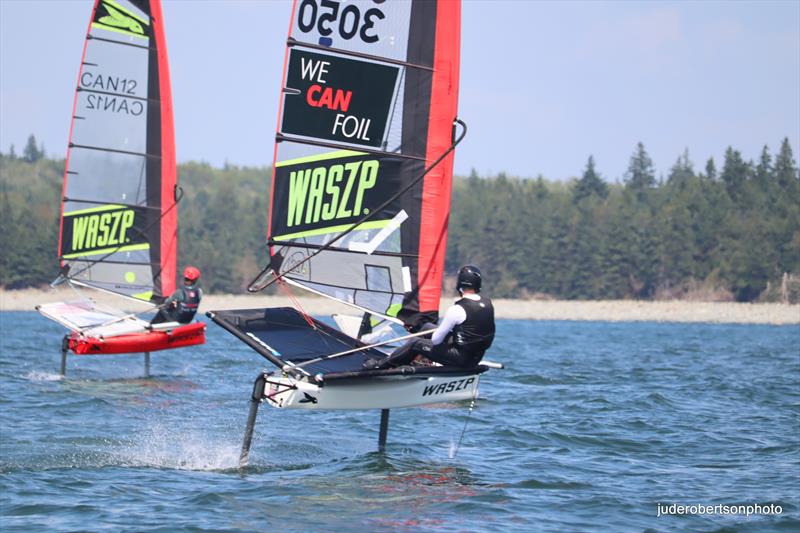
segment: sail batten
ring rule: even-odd
[[[345,49],[328,47],[311,43],[288,39],[286,44],[290,47],[294,46],[327,51],[354,57],[358,57],[411,68],[416,68],[431,71],[435,70],[430,66],[421,64],[417,64],[390,58],[361,53]]]
[[[330,148],[341,150],[348,150],[354,147],[350,145],[333,143],[307,139],[308,138],[295,137],[281,133],[276,134],[276,142],[289,142],[319,147]],[[390,151],[373,149],[359,145],[358,149],[363,152],[373,154],[390,156],[403,159],[407,159],[419,161],[426,161],[425,157],[399,153],[395,150]]]
[[[271,207],[267,239],[273,276],[370,312],[412,326],[436,319],[441,285],[452,170],[453,130],[456,117],[459,54],[460,4],[451,0],[382,3],[369,0],[356,0],[346,3],[333,0],[295,0],[287,43],[274,156]],[[265,287],[268,280],[262,276],[253,285]],[[430,217],[431,209],[442,213]]]

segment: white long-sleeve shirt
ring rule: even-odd
[[[454,327],[462,323],[466,320],[466,312],[462,306],[455,304],[448,308],[440,324],[432,335],[431,340],[434,345],[441,344]],[[480,301],[482,297],[478,294],[466,294],[462,297],[476,301]]]

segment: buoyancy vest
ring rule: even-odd
[[[176,312],[177,316],[177,321],[183,323],[189,323],[194,317],[199,307],[199,304],[201,300],[201,289],[196,285],[180,287],[183,292],[183,299],[177,302]]]
[[[480,357],[492,344],[495,332],[494,313],[493,306],[489,298],[482,296],[480,300],[474,300],[467,298],[462,298],[455,303],[465,309],[466,319],[461,323],[454,327],[452,334],[453,343],[460,351],[464,351],[475,357]]]

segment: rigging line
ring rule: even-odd
[[[396,318],[390,317],[375,310],[366,308],[356,303],[332,295],[313,287],[309,284],[304,284],[289,277],[286,277],[284,281],[292,285],[295,285],[307,291],[333,300],[357,309],[363,312],[369,312],[376,316],[380,316],[385,319],[393,322],[399,325],[402,325],[402,321]],[[336,287],[336,286],[328,284],[322,284],[331,287]],[[355,293],[352,294],[353,298],[355,298]],[[348,290],[353,289],[350,286]],[[391,293],[383,293],[387,295]]]
[[[175,184],[174,198],[175,200],[169,208],[162,212],[158,218],[139,232],[139,235],[146,235],[156,224],[160,224],[162,219],[177,206],[184,196],[183,189],[179,186]],[[74,277],[82,273],[91,268],[94,264],[102,262],[106,258],[119,251],[126,244],[121,244],[98,259],[94,261],[75,273],[68,276],[67,279]],[[159,269],[154,277],[160,275],[162,269]]]
[[[78,287],[74,284],[70,282],[69,281],[68,285],[76,294],[79,298],[83,298],[83,296],[77,288]]]
[[[264,399],[271,399],[278,395],[288,391],[297,389],[296,383],[293,378],[289,378],[292,382],[287,385],[280,382],[274,382],[267,380],[265,382],[270,385],[275,387],[276,391],[269,394],[264,394]],[[280,387],[284,387],[284,390],[279,390]]]
[[[475,405],[478,392],[478,386],[476,386],[472,397],[467,415],[459,440],[454,449],[452,453],[451,458],[455,458],[459,450],[467,428],[468,423],[470,419],[470,415],[472,414],[474,406]]]
[[[395,342],[433,333],[433,330],[426,330],[390,339],[376,343],[366,345],[340,352],[323,356],[295,365],[297,367],[301,367],[323,361],[366,350]]]
[[[294,270],[328,248],[333,244],[356,229],[361,224],[373,217],[418,183],[432,170],[448,156],[465,137],[467,130],[466,124],[461,120],[456,118],[454,124],[460,124],[463,129],[459,137],[454,139],[450,147],[446,150],[426,169],[417,177],[379,206],[355,222],[352,226],[335,237],[322,247],[299,261],[289,270],[281,274],[273,270],[274,278],[266,283],[256,284],[267,272],[271,265],[267,265],[250,284],[247,289],[251,293],[258,292],[273,284],[277,279],[281,278],[286,274]]]
[[[291,241],[268,239],[267,244],[269,246],[278,246],[282,247],[282,250],[288,248],[297,248],[318,249],[324,246],[323,244],[313,244]],[[377,250],[372,253],[373,256],[400,257],[418,258],[420,254],[414,253],[388,252]],[[328,250],[333,252],[354,253],[349,248],[330,247]]]
[[[148,309],[137,312],[127,314],[123,316],[120,316],[104,323],[90,326],[84,329],[79,330],[80,333],[85,336],[94,330],[101,328],[136,317],[141,314],[150,312],[154,310],[159,310],[163,309],[165,304],[163,303],[151,309]],[[148,326],[147,330],[151,331],[153,326]]]
[[[300,303],[294,295],[287,283],[281,279],[279,285],[285,292],[292,303],[295,307],[300,313],[304,319],[313,330],[317,330],[318,329],[309,315],[305,311]]]
[[[184,196],[184,191],[176,182],[173,188],[173,196],[174,202],[171,207],[160,216],[157,222],[160,224],[162,218],[174,208],[181,201]],[[173,250],[177,264],[177,246],[178,226],[176,221],[175,229],[172,242],[175,246]],[[160,262],[158,266],[159,268],[155,271],[154,280],[158,277],[162,287],[163,289],[163,280],[160,279],[163,269],[161,266],[162,262]],[[155,222],[146,228],[145,233],[155,224]],[[159,258],[162,259],[161,256],[164,250],[159,249]]]
[[[136,298],[128,294],[117,292],[102,286],[89,284],[76,279],[66,278],[66,281],[80,286],[90,288],[94,290],[111,294],[142,304],[150,305],[155,307],[156,304]],[[60,278],[51,284],[51,286],[58,285]],[[61,280],[62,283],[64,280]]]

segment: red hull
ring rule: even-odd
[[[77,355],[134,353],[150,352],[196,345],[205,343],[206,324],[198,322],[178,327],[169,332],[157,331],[118,336],[104,339],[78,336],[74,334],[69,337],[69,348]]]

